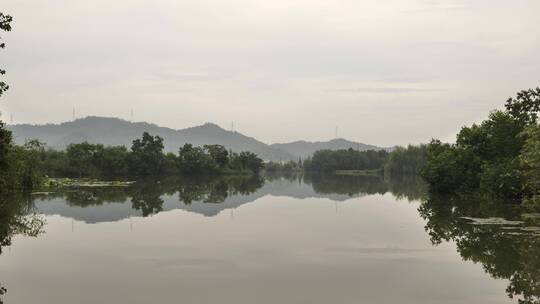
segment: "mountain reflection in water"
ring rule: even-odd
[[[198,180],[171,180],[138,182],[132,186],[74,189],[59,192],[28,195],[14,195],[0,198],[0,252],[10,246],[15,235],[37,237],[47,229],[45,220],[47,216],[57,215],[90,224],[114,222],[133,217],[148,217],[164,212],[180,209],[212,218],[225,210],[232,210],[266,196],[302,199],[322,198],[334,201],[338,205],[360,197],[390,193],[398,200],[419,202],[418,213],[425,222],[425,230],[434,246],[452,241],[463,260],[481,264],[485,272],[497,279],[506,279],[509,283],[506,290],[507,295],[518,303],[531,304],[540,304],[540,232],[537,227],[540,216],[533,214],[524,214],[519,210],[502,202],[490,201],[465,195],[458,195],[451,197],[438,197],[428,194],[422,181],[417,177],[405,177],[388,181],[375,176],[356,176],[291,175],[287,176],[268,176],[264,178],[229,178]],[[360,248],[352,247],[330,247],[327,252],[365,254],[409,254],[422,253],[425,249],[414,249],[387,247]],[[475,221],[470,218],[504,218],[514,221],[509,225],[502,222]],[[9,290],[9,278],[2,277],[8,288],[0,283],[0,304],[4,293]],[[167,261],[159,261],[160,268],[165,266]]]

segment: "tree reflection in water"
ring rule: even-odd
[[[469,195],[462,194],[448,197],[429,196],[419,209],[420,215],[427,220],[426,229],[430,236],[433,244],[437,245],[444,241],[454,241],[461,256],[464,260],[482,264],[484,270],[494,278],[501,279],[506,279],[510,282],[506,290],[509,297],[518,299],[518,303],[527,304],[540,304],[540,235],[536,230],[539,223],[531,219],[523,218],[515,207],[499,202]],[[487,223],[480,221],[472,222],[463,217],[476,218],[488,218],[499,217],[524,222],[516,225],[506,225]]]
[[[2,296],[7,292],[7,289],[0,284],[0,304],[3,304]]]
[[[358,194],[385,194],[388,190],[388,186],[380,177],[368,175],[362,176],[329,175],[319,174],[315,174],[313,175],[309,174],[304,176],[304,182],[311,185],[316,192],[322,194],[343,194],[351,196]]]
[[[286,177],[290,180],[301,179],[312,186],[316,192],[329,194],[334,193],[351,195],[364,194],[383,194],[390,191],[397,199],[404,199],[420,201],[419,213],[427,222],[425,228],[435,246],[443,242],[454,241],[463,260],[482,264],[485,271],[494,278],[510,280],[506,292],[510,298],[517,298],[519,304],[540,304],[540,232],[537,228],[540,224],[540,216],[530,216],[524,219],[519,208],[500,201],[479,197],[473,194],[457,194],[453,196],[441,197],[428,193],[426,185],[419,176],[404,176],[385,180],[377,176],[343,176],[321,175],[306,175],[302,177]],[[500,218],[523,221],[520,225],[515,226],[475,224],[464,218]]]
[[[43,195],[37,195],[33,197],[48,200],[54,198],[63,198],[69,206],[87,207],[94,206],[98,206],[108,203],[124,203],[129,199],[133,209],[140,211],[144,217],[163,211],[164,200],[162,198],[163,195],[173,195],[177,193],[180,202],[189,205],[196,201],[206,203],[222,203],[226,199],[232,195],[247,195],[253,193],[263,186],[264,182],[263,178],[256,176],[251,177],[238,177],[218,178],[196,179],[168,179],[160,181],[154,180],[139,181],[131,186],[125,187],[91,187]]]
[[[35,237],[42,233],[45,222],[42,216],[35,213],[34,212],[31,201],[28,196],[18,195],[2,195],[0,198],[0,255],[6,246],[11,246],[12,242],[12,238],[16,235],[21,235]],[[2,297],[7,291],[6,287],[5,287],[0,284],[0,304],[3,303]]]
[[[510,280],[506,292],[512,298],[516,298],[521,304],[540,304],[540,232],[534,230],[539,224],[540,217],[530,216],[523,219],[520,209],[494,200],[489,200],[469,194],[459,194],[448,197],[435,196],[428,193],[425,185],[419,177],[409,176],[385,180],[377,176],[343,176],[290,174],[285,176],[270,176],[268,180],[284,179],[292,183],[307,184],[312,186],[315,192],[324,195],[337,194],[351,196],[365,194],[383,194],[391,192],[396,198],[422,202],[418,209],[420,216],[426,220],[425,228],[434,246],[451,240],[456,243],[457,249],[463,260],[482,264],[485,271],[494,278]],[[265,181],[258,177],[245,178],[237,177],[194,180],[141,181],[129,187],[110,187],[82,189],[60,193],[33,196],[42,200],[61,197],[71,206],[85,207],[101,205],[108,203],[122,203],[131,202],[132,208],[140,211],[143,216],[150,216],[163,210],[163,195],[178,195],[178,200],[188,206],[194,202],[214,204],[220,204],[233,195],[249,195],[261,188]],[[0,254],[3,247],[10,245],[12,236],[17,235],[38,236],[42,231],[44,223],[43,218],[35,214],[32,199],[21,195],[0,199]],[[522,221],[519,225],[508,226],[502,225],[482,225],[474,224],[465,218],[489,218],[496,217]],[[0,284],[0,300],[6,289]]]

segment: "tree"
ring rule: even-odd
[[[479,125],[474,124],[470,127],[463,127],[457,136],[456,146],[470,151],[479,157],[485,160],[494,160],[502,158],[514,158],[519,154],[524,143],[524,137],[519,135],[524,131],[524,126],[514,116],[507,112],[499,111],[495,111],[489,114],[488,119],[484,121]]]
[[[422,175],[429,185],[431,190],[438,193],[449,193],[457,191],[465,191],[478,188],[479,184],[479,172],[481,169],[481,162],[474,154],[468,150],[440,142],[439,140],[433,140],[428,146],[428,159],[426,164],[422,170]]]
[[[493,197],[503,198],[509,202],[520,203],[524,198],[531,197],[529,193],[540,176],[536,176],[538,145],[536,141],[535,128],[538,128],[537,122],[540,109],[540,88],[521,91],[517,93],[517,97],[508,99],[505,111],[493,111],[483,123],[461,128],[454,145],[443,144],[439,141],[433,141],[428,147],[428,160],[422,174],[434,192],[447,194],[466,191],[477,192]]]
[[[410,144],[407,148],[401,147],[395,148],[389,155],[384,167],[385,171],[385,176],[390,177],[401,177],[407,175],[412,175],[410,176],[418,175],[426,163],[428,155],[428,150],[426,145],[414,146]]]
[[[204,174],[213,173],[217,171],[218,165],[211,156],[210,154],[206,153],[205,149],[199,147],[195,147],[191,144],[186,144],[179,149],[178,165],[182,173],[193,174]],[[217,153],[216,151],[213,152]]]
[[[488,119],[484,121],[479,125],[474,125],[470,128],[464,127],[458,135],[456,147],[467,153],[473,153],[480,162],[481,168],[477,171],[480,181],[479,186],[481,191],[512,199],[519,199],[521,195],[521,186],[522,182],[518,159],[517,158],[525,142],[522,133],[524,130],[524,126],[521,121],[508,112],[499,111],[495,111],[490,114]]]
[[[210,156],[220,169],[222,169],[227,165],[229,160],[228,158],[229,154],[225,147],[221,145],[204,145],[204,149],[208,152]]]
[[[507,101],[505,106],[508,112],[511,115],[525,125],[530,125],[536,123],[538,118],[538,114],[540,111],[540,86],[535,89],[531,89],[525,90],[518,92],[516,98],[509,98]]]
[[[79,144],[70,144],[67,148],[66,155],[68,159],[69,168],[73,171],[73,176],[81,178],[82,177],[96,177],[98,174],[98,170],[94,164],[95,155],[99,149],[97,145],[91,144],[87,142],[84,142]]]
[[[27,190],[31,190],[37,188],[43,181],[42,159],[45,151],[44,144],[37,140],[31,140],[26,142],[23,148],[24,149],[23,166],[19,171],[21,172],[22,176],[22,188]]]
[[[525,180],[525,188],[528,194],[524,202],[525,206],[531,209],[540,210],[540,125],[528,127],[526,132],[527,136],[527,139],[519,159]]]
[[[12,137],[11,132],[5,129],[5,125],[0,119],[0,189],[8,189],[6,177],[6,172],[8,171],[8,167],[7,158],[8,150],[12,142]],[[4,14],[0,12],[0,31],[11,31],[11,27],[12,17]],[[9,87],[5,82],[0,80],[0,98],[3,94],[3,93],[9,89]],[[0,49],[5,49],[5,44],[0,36]],[[0,67],[0,76],[4,75],[6,71]]]
[[[144,132],[141,139],[134,140],[131,149],[132,152],[130,156],[129,165],[131,173],[137,176],[156,176],[162,173],[163,165],[165,161],[163,151],[164,147],[162,138],[158,136],[153,136],[146,132]]]
[[[4,123],[0,120],[0,189],[8,189],[7,174],[9,168],[9,164],[7,160],[8,152],[12,142],[12,133],[4,128]]]
[[[3,31],[7,31],[5,32],[11,31],[12,27],[11,26],[12,18],[10,15],[6,15],[0,12],[0,30]],[[4,92],[8,90],[10,88],[9,87],[4,81],[0,81],[0,96],[2,96]],[[0,49],[4,49],[6,45],[5,43],[1,41],[2,38],[0,37]],[[0,68],[0,75],[5,75],[6,71],[4,69]]]
[[[100,175],[103,177],[124,177],[128,175],[128,164],[127,162],[129,153],[126,147],[122,146],[115,146],[105,147],[101,145],[98,145],[95,153],[93,162],[98,170]]]
[[[238,154],[238,159],[241,166],[241,170],[248,170],[257,175],[264,166],[263,161],[259,158],[258,158],[256,154],[247,151],[243,151]]]
[[[303,164],[305,170],[309,171],[329,173],[338,170],[378,170],[383,168],[385,162],[388,157],[388,152],[383,150],[375,151],[376,150],[359,151],[349,148],[350,149],[332,150],[322,150],[316,151],[311,159],[306,159]]]

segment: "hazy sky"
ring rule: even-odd
[[[12,88],[0,101],[4,119],[12,113],[16,122],[44,123],[71,120],[73,106],[78,117],[90,115],[115,116],[129,119],[132,107],[137,121],[142,120],[173,128],[182,128],[213,121],[227,129],[233,120],[239,131],[267,142],[283,142],[297,139],[324,140],[334,137],[335,126],[339,127],[339,137],[380,145],[406,144],[426,141],[433,137],[451,139],[461,125],[477,122],[519,90],[540,85],[540,0],[457,0],[445,1],[423,0],[274,0],[270,1],[236,0],[91,0],[2,0],[1,10],[14,16],[13,31],[4,35],[8,46],[0,55],[0,64],[8,70],[7,79]]]

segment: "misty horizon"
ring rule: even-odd
[[[138,121],[134,119],[112,116],[103,116],[87,115],[89,116],[76,117],[69,120],[57,122],[40,123],[14,122],[7,121],[6,124],[9,127],[24,126],[26,125],[39,127],[42,126],[57,126],[83,120],[95,118],[102,119],[109,119],[136,124],[144,124],[157,127],[170,129],[175,131],[179,131],[189,129],[207,126],[216,126],[222,130],[235,133],[254,138],[257,137],[249,133],[249,130],[238,130],[234,124],[229,124],[229,126],[223,126],[213,122],[209,121],[197,125],[187,126],[188,127],[178,129],[148,121]],[[361,140],[354,140],[340,136],[339,131],[336,133],[335,127],[332,131],[334,136],[329,136],[327,139],[313,140],[306,138],[299,138],[284,142],[272,142],[260,141],[269,144],[280,144],[296,142],[306,142],[310,143],[329,142],[337,140],[343,140],[368,144],[368,143]],[[396,146],[395,144],[390,146]]]
[[[481,303],[506,304],[540,304],[540,22],[540,0],[226,0],[92,0],[3,0],[0,12],[0,268],[0,304],[191,303],[434,304]]]
[[[477,122],[520,90],[538,86],[540,35],[536,14],[540,9],[539,1],[433,1],[421,0],[380,2],[376,1],[278,1],[261,3],[247,0],[221,1],[154,1],[150,7],[145,1],[115,4],[101,0],[91,2],[59,0],[37,3],[29,1],[6,0],[2,9],[14,16],[13,31],[2,36],[9,41],[9,48],[3,53],[7,80],[11,87],[0,104],[4,117],[14,116],[15,122],[36,123],[57,123],[71,119],[73,107],[79,116],[114,116],[129,119],[131,108],[135,113],[135,120],[151,122],[176,129],[180,129],[210,121],[226,128],[234,120],[237,129],[268,142],[286,142],[300,138],[323,140],[333,137],[338,125],[340,137],[382,146],[416,144],[436,138],[450,141],[462,126]]]

